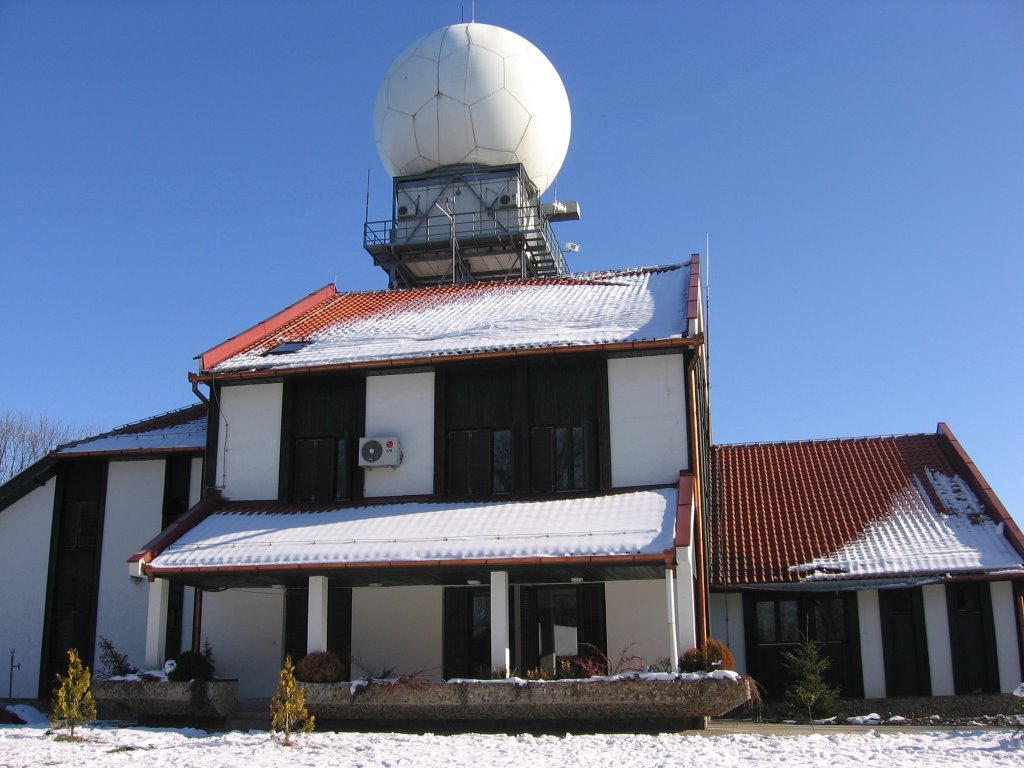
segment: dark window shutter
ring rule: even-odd
[[[471,624],[471,590],[460,588],[447,587],[443,592],[443,677],[447,679],[467,676],[467,669],[470,652],[469,639],[469,628]]]
[[[469,431],[468,480],[468,494],[475,496],[491,494],[492,459],[491,452],[491,431],[482,429]]]
[[[334,499],[341,500],[347,500],[352,498],[351,486],[352,474],[351,458],[353,454],[353,439],[351,435],[345,434],[336,440],[335,465],[335,484]]]
[[[285,635],[284,640],[285,654],[292,657],[293,662],[297,662],[306,655],[307,643],[308,599],[308,589],[304,588],[289,587],[286,591],[285,604]]]
[[[469,492],[469,475],[470,445],[469,432],[465,430],[449,432],[448,439],[447,471],[448,487],[448,494],[454,496],[466,496]]]
[[[525,677],[529,671],[538,667],[540,662],[539,657],[538,617],[537,602],[537,590],[533,587],[521,587],[519,595],[520,633],[519,632],[520,649],[519,667],[516,671],[519,676]]]
[[[552,492],[555,488],[555,465],[553,428],[549,427],[533,427],[531,431],[531,489],[535,492]]]
[[[345,675],[342,679],[349,679],[351,672],[351,641],[352,619],[352,588],[329,586],[328,595],[328,633],[327,650],[336,653],[341,660],[345,668]]]
[[[580,655],[589,656],[599,653],[607,656],[607,642],[604,584],[596,584],[583,584],[578,587],[577,609],[578,623],[578,639]]]

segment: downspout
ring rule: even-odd
[[[210,402],[206,396],[202,394],[198,387],[199,387],[199,381],[197,377],[190,373],[189,377],[191,384],[192,390],[196,397],[206,405],[209,406]]]
[[[202,608],[203,604],[202,593],[202,587],[196,586],[194,590],[193,615],[192,627],[191,650],[197,653],[201,653],[202,617]]]
[[[691,428],[690,432],[691,440],[692,472],[694,479],[694,525],[697,535],[693,537],[695,571],[698,576],[695,594],[695,617],[697,646],[703,648],[708,640],[707,577],[705,566],[704,535],[703,474],[700,470],[704,459],[700,454],[700,433],[697,415],[697,398],[695,369],[700,360],[699,355],[700,346],[695,346],[692,357],[687,367],[687,379]]]

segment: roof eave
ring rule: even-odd
[[[421,365],[434,365],[459,361],[508,359],[569,354],[636,352],[667,349],[682,349],[703,344],[703,334],[697,336],[585,345],[557,346],[500,350],[472,353],[444,355],[426,355],[414,357],[337,363],[313,366],[303,366],[218,373],[208,370],[188,376],[195,383],[208,383],[240,380],[278,378],[313,373],[320,373],[351,370],[388,369]]]

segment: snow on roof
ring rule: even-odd
[[[55,453],[62,456],[99,453],[143,452],[154,453],[169,451],[202,450],[206,444],[206,405],[198,404],[175,411],[121,427],[106,433],[58,447]]]
[[[715,502],[710,517],[713,579],[718,584],[783,584],[801,581],[942,576],[949,574],[1021,572],[1023,558],[1014,545],[1016,529],[997,513],[995,496],[984,502],[978,495],[982,486],[954,450],[951,434],[941,425],[938,434],[714,446]]]
[[[990,518],[974,494],[959,476],[925,468],[925,476],[934,494],[929,493],[920,478],[915,478],[916,492],[907,492],[894,499],[890,515],[868,525],[860,537],[827,556],[790,568],[795,573],[803,574],[805,581],[829,580],[845,578],[874,578],[920,574],[949,574],[1009,571],[1024,571],[1021,559],[1003,534],[1003,526]],[[939,499],[939,506],[932,502],[933,495]]]
[[[586,556],[659,555],[673,547],[677,490],[669,489],[633,492],[594,497],[530,501],[439,503],[402,503],[321,511],[300,511],[282,514],[260,510],[260,505],[235,502],[215,512],[163,550],[150,564],[153,569],[195,569],[225,567],[262,567],[354,563],[384,563],[468,559],[553,558]]]
[[[535,279],[408,290],[337,294],[304,309],[279,327],[268,327],[267,333],[239,335],[251,343],[223,358],[214,351],[203,356],[203,368],[215,373],[282,369],[478,353],[518,349],[562,347],[680,338],[686,336],[690,266],[680,265],[574,275],[544,280]],[[269,352],[287,342],[305,342],[298,350],[282,354]]]

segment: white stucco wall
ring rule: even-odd
[[[226,386],[221,389],[219,401],[220,409],[218,440],[216,484],[222,487],[224,497],[236,500],[259,499],[276,499],[278,495],[280,450],[280,438],[283,386],[280,382],[263,384]]]
[[[608,361],[608,380],[612,482],[615,487],[676,483],[681,470],[689,468],[684,359],[682,353],[655,356],[612,359]]]
[[[192,460],[190,468],[190,482],[188,504],[190,508],[197,503],[201,497],[203,478],[203,457],[197,457]]]
[[[11,648],[15,650],[15,663],[22,666],[14,670],[12,691],[15,698],[35,698],[38,692],[40,656],[47,583],[50,540],[56,480],[51,478],[44,486],[38,487],[0,513],[0,582],[6,586],[0,590],[0,667],[3,671],[2,695],[6,696]]]
[[[433,372],[372,376],[366,379],[366,409],[365,414],[366,436],[396,436],[399,440],[403,454],[402,464],[396,468],[381,468],[364,471],[364,496],[371,497],[428,494],[433,493],[434,453],[434,426],[435,378]]]
[[[398,675],[420,672],[425,679],[440,679],[443,672],[443,589],[438,586],[411,586],[407,587],[376,587],[354,588],[352,595],[352,675],[356,676],[391,667]],[[359,661],[365,662],[373,670],[361,668]]]
[[[951,695],[955,693],[945,586],[940,584],[922,586],[926,633],[928,648],[932,695]]]
[[[1011,693],[1020,683],[1022,679],[1018,646],[1018,634],[1016,620],[1016,611],[1012,585],[1009,580],[990,583],[999,676],[1000,692]]]
[[[248,588],[215,593],[203,592],[202,637],[210,643],[215,661],[217,677],[238,678],[240,698],[270,698],[276,689],[280,669],[283,662],[284,604],[285,590],[280,588]]]
[[[97,612],[96,641],[102,636],[108,639],[137,666],[144,662],[146,646],[146,622],[149,591],[146,580],[129,578],[126,562],[131,555],[160,532],[164,486],[165,460],[111,461],[108,466]]]
[[[746,656],[743,605],[743,596],[740,592],[722,593],[715,592],[709,595],[710,636],[728,647],[733,656],[735,671],[746,675]]]
[[[614,663],[621,654],[639,656],[648,666],[670,656],[670,638],[668,622],[666,588],[664,579],[648,580],[630,580],[605,582],[607,646],[609,660]]]
[[[886,694],[885,668],[881,618],[878,590],[862,590],[857,592],[858,616],[864,694],[866,698],[884,698]]]

